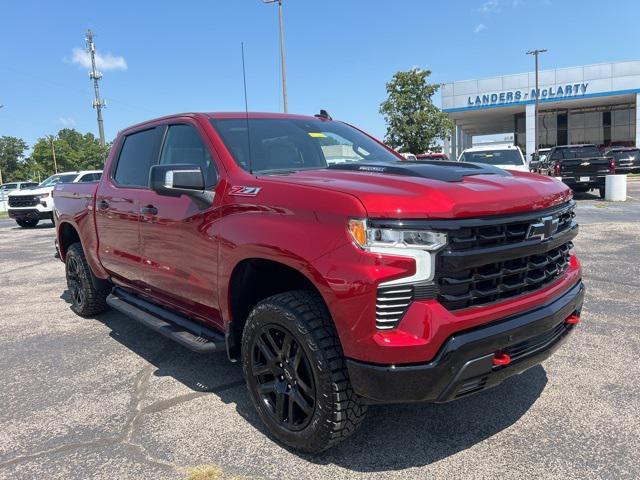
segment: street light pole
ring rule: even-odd
[[[284,113],[288,113],[288,101],[287,97],[286,74],[285,49],[284,42],[283,13],[282,0],[263,0],[263,2],[267,4],[274,3],[278,2],[279,18],[279,28],[280,48],[281,62],[282,80],[283,102],[283,109]]]
[[[547,49],[538,49],[526,52],[527,55],[533,55],[535,59],[535,95],[534,104],[535,126],[535,136],[534,140],[536,159],[538,158],[539,144],[538,140],[539,132],[538,105],[539,101],[539,58],[538,60],[539,54],[547,52]]]

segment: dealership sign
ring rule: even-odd
[[[496,104],[501,104],[535,100],[536,96],[541,100],[548,99],[560,99],[580,96],[586,94],[589,83],[580,83],[561,85],[540,89],[532,89],[528,92],[522,89],[499,92],[468,97],[468,106],[486,106]]]

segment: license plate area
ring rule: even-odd
[[[577,180],[580,182],[590,182],[591,178],[591,177],[586,176],[582,176]]]

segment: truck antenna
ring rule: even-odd
[[[246,75],[245,62],[244,47],[244,43],[241,41],[242,63],[243,76],[244,92],[245,112],[246,126],[247,130],[248,150],[248,162],[249,170],[250,174],[253,174],[252,160],[251,147],[251,142],[250,127],[248,105],[247,92]]]

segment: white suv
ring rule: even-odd
[[[488,164],[507,170],[513,170],[517,171],[528,172],[529,168],[519,147],[511,145],[488,145],[469,148],[464,150],[459,157],[458,161]]]
[[[8,216],[15,219],[18,225],[25,228],[31,228],[36,226],[40,220],[46,219],[53,220],[53,203],[52,192],[56,184],[61,183],[65,183],[94,182],[99,180],[102,172],[98,170],[90,171],[68,172],[53,175],[49,177],[37,186],[32,188],[12,192],[8,196]]]

